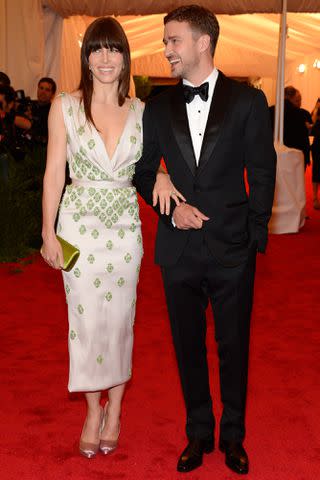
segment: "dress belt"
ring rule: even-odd
[[[94,187],[95,188],[108,189],[129,188],[133,188],[132,181],[130,180],[102,180],[76,179],[72,179],[72,184],[70,185],[77,186],[82,186],[86,188]]]

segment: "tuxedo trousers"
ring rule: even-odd
[[[220,439],[242,441],[245,434],[245,415],[248,369],[248,362],[250,327],[250,319],[252,307],[256,257],[256,244],[249,248],[247,261],[236,266],[228,267],[221,265],[207,247],[203,230],[192,230],[187,245],[181,257],[175,265],[161,268],[173,338],[187,413],[186,432],[189,439],[198,438],[205,438],[214,434],[215,424],[209,382],[206,342],[206,310],[210,301],[213,312],[215,327],[215,336],[218,346],[221,400],[223,404],[223,411],[220,423]]]

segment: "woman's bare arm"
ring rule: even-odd
[[[42,236],[43,240],[42,253],[43,257],[49,264],[55,268],[61,267],[63,263],[63,257],[61,248],[55,234],[54,226],[60,200],[65,181],[66,153],[66,132],[62,110],[61,97],[57,97],[53,102],[50,111],[48,121],[48,128],[49,136],[47,154],[47,161],[43,184],[43,196],[42,203],[43,215]]]

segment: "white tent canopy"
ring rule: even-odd
[[[122,24],[128,36],[132,53],[132,74],[159,76],[170,76],[169,68],[163,56],[163,13],[151,15],[124,15],[130,13],[145,13],[159,11],[165,11],[185,3],[184,1],[140,0],[125,1],[121,0],[0,0],[0,70],[8,72],[15,88],[23,88],[27,94],[34,96],[37,82],[41,76],[51,76],[57,80],[59,89],[70,91],[75,88],[79,79],[79,41],[88,24],[97,16],[104,14],[123,14],[118,19]],[[279,22],[279,14],[249,14],[229,16],[224,13],[242,13],[248,11],[280,11],[281,1],[235,0],[223,1],[207,0],[200,3],[219,13],[218,17],[221,28],[221,33],[215,59],[216,65],[228,75],[258,77],[263,78],[262,86],[270,100],[274,101]],[[320,58],[319,40],[320,36],[320,14],[312,13],[288,13],[288,26],[286,83],[292,83],[303,92],[303,104],[309,109],[313,106],[315,96],[319,96],[320,72],[312,68],[312,63],[316,57]],[[303,11],[320,11],[320,1],[288,0],[288,10]],[[296,66],[302,61],[308,65],[306,75],[297,74]]]
[[[280,13],[282,10],[282,4],[281,0],[205,0],[198,1],[170,0],[130,0],[131,2],[118,0],[42,0],[43,5],[49,6],[54,11],[64,18],[73,15],[87,15],[91,16],[112,15],[142,15],[167,12],[179,6],[187,4],[196,3],[205,7],[218,14],[268,13]],[[288,0],[288,12],[320,12],[320,4],[319,0]]]

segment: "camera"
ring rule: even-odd
[[[16,111],[17,113],[22,115],[26,113],[30,108],[32,102],[30,97],[26,96],[24,90],[20,89],[21,90],[16,90]]]

